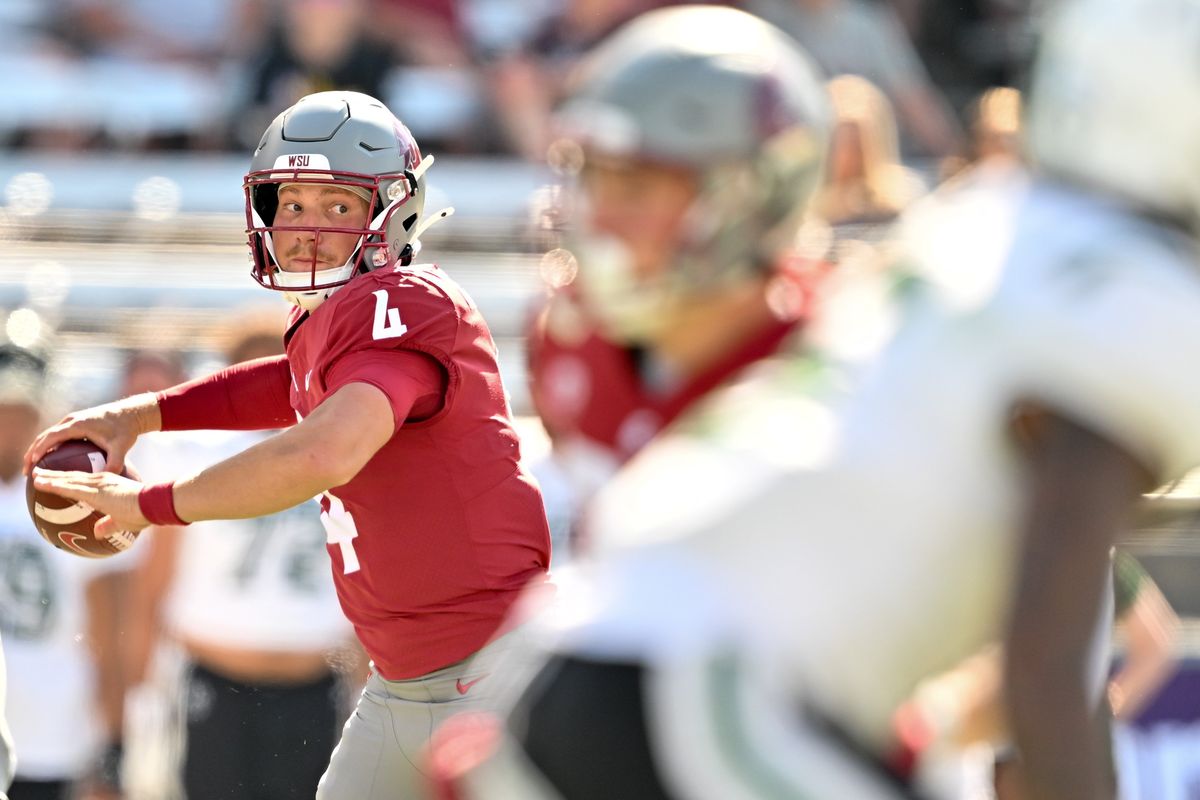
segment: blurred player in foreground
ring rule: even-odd
[[[540,493],[519,464],[519,453],[488,327],[469,297],[438,266],[413,263],[430,218],[424,212],[426,170],[430,164],[408,131],[378,100],[349,91],[309,94],[277,117],[261,137],[244,184],[254,278],[294,303],[285,333],[286,356],[251,361],[153,395],[141,395],[70,415],[40,435],[27,453],[26,470],[57,442],[83,436],[104,447],[115,470],[139,434],[157,430],[286,428],[283,432],[177,482],[146,485],[108,473],[36,473],[37,486],[86,502],[109,516],[97,523],[97,533],[214,519],[245,519],[275,513],[318,496],[339,600],[372,661],[372,675],[317,791],[320,800],[364,800],[421,796],[424,779],[412,763],[438,721],[460,708],[472,706],[487,689],[491,658],[515,640],[495,635],[522,587],[545,578],[550,543]]]
[[[528,339],[532,396],[579,507],[624,463],[661,432],[696,417],[717,392],[759,370],[793,338],[810,315],[817,266],[797,253],[796,238],[808,199],[819,180],[829,116],[824,89],[811,64],[783,34],[742,12],[726,9],[687,9],[649,15],[586,59],[558,119],[558,134],[550,160],[568,176],[559,198],[565,245],[547,255],[548,278],[557,285],[537,316]],[[725,24],[739,36],[735,42],[689,44],[686,36],[708,37]],[[676,25],[686,38],[673,46]]]
[[[1200,80],[1192,66],[1200,46],[1200,4],[1194,0],[1080,0],[1061,6],[1049,21],[1031,92],[1029,145],[1041,176],[1025,190],[989,192],[980,187],[930,203],[924,224],[913,224],[901,296],[903,322],[842,415],[835,453],[818,469],[787,468],[796,440],[755,434],[744,415],[712,420],[704,431],[676,431],[651,445],[597,497],[590,532],[606,557],[560,585],[559,599],[539,621],[549,658],[503,716],[504,726],[470,716],[442,730],[433,762],[461,796],[582,799],[615,796],[666,798],[896,798],[917,796],[910,777],[924,739],[919,725],[898,725],[894,714],[922,678],[950,667],[996,638],[1005,641],[1006,706],[1032,799],[1098,800],[1115,796],[1103,689],[1088,687],[1087,666],[1109,593],[1110,549],[1142,493],[1200,463],[1200,313],[1195,234],[1200,226]],[[772,402],[764,395],[746,403],[748,416]]]

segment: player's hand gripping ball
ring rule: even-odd
[[[58,548],[75,555],[88,558],[104,558],[126,550],[133,545],[138,533],[125,531],[104,537],[94,536],[94,525],[103,515],[87,504],[35,489],[32,475],[27,479],[26,494],[29,513],[38,531],[45,539]],[[104,450],[87,440],[68,440],[49,452],[35,465],[39,468],[64,471],[103,472],[107,456]],[[127,463],[122,476],[138,479]]]

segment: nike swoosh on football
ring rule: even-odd
[[[59,531],[58,536],[59,540],[67,547],[78,554],[89,557],[95,556],[77,543],[88,538],[82,534],[66,531]]]
[[[461,678],[456,681],[456,690],[461,695],[467,694],[472,687],[486,676],[482,676],[473,680],[464,682]]]

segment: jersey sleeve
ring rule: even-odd
[[[459,368],[454,356],[460,329],[461,312],[457,300],[435,283],[410,275],[377,275],[337,309],[337,322],[332,324],[317,368],[326,396],[352,382],[362,382],[376,387],[388,397],[397,427],[406,422],[426,418],[452,402]]]
[[[329,395],[351,383],[365,383],[375,387],[386,395],[393,412],[394,425],[397,430],[405,421],[425,419],[436,413],[441,406],[445,390],[445,373],[436,360],[419,352],[405,351],[358,350],[345,355],[333,364],[327,375],[327,386]]]
[[[163,431],[211,429],[234,430],[274,429],[289,426],[296,421],[289,399],[290,375],[286,356],[275,356],[233,365],[215,373],[160,392],[156,396],[161,416]]]
[[[1016,346],[1009,349],[1019,398],[1036,401],[1105,435],[1139,459],[1161,482],[1177,477],[1200,462],[1200,312],[1200,279],[1193,265],[1161,248],[1127,248],[1122,255],[1083,253],[1036,287],[1036,301],[1008,319],[1004,326]]]

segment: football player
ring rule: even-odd
[[[286,428],[243,452],[175,482],[147,485],[105,473],[38,473],[36,484],[104,511],[96,533],[206,520],[262,517],[319,496],[337,594],[373,664],[371,677],[316,794],[321,800],[420,797],[422,776],[411,763],[438,721],[486,692],[491,654],[511,646],[513,636],[495,638],[505,613],[525,584],[545,578],[550,543],[539,490],[522,468],[489,329],[473,302],[440,267],[416,261],[422,231],[439,216],[424,213],[426,171],[433,157],[423,156],[408,129],[376,99],[349,91],[309,94],[272,121],[255,150],[244,185],[254,280],[292,301],[284,356],[251,361],[153,395],[141,395],[72,414],[40,435],[27,454],[26,469],[61,440],[86,437],[106,448],[109,469],[117,470],[137,436],[156,430]]]
[[[808,318],[817,265],[797,254],[796,239],[807,200],[819,180],[830,114],[824,88],[807,58],[781,33],[745,13],[726,8],[691,8],[647,14],[595,50],[584,62],[557,120],[559,138],[550,150],[551,162],[567,176],[550,219],[563,227],[562,245],[546,256],[544,273],[555,288],[537,314],[528,338],[532,400],[553,442],[553,461],[564,471],[579,506],[639,449],[714,391],[778,351]],[[726,26],[737,38],[727,43],[709,41]]]
[[[1200,284],[1196,254],[1200,220],[1200,82],[1193,66],[1200,43],[1198,0],[1071,0],[1049,17],[1031,89],[1029,147],[1039,169],[1032,184],[977,185],[938,198],[911,224],[900,327],[840,415],[836,446],[818,467],[789,467],[797,441],[756,431],[745,419],[777,401],[762,394],[702,428],[674,431],[642,452],[597,498],[590,533],[605,557],[570,582],[560,575],[558,599],[540,625],[549,657],[504,717],[505,727],[470,718],[443,730],[434,762],[467,797],[600,798],[596,784],[620,780],[624,796],[664,798],[891,798],[912,796],[912,770],[926,737],[922,722],[895,714],[922,678],[949,667],[994,639],[1004,640],[1005,703],[1032,797],[1083,800],[1115,797],[1102,689],[1088,686],[1090,654],[1108,594],[1111,545],[1142,493],[1200,463]]]

